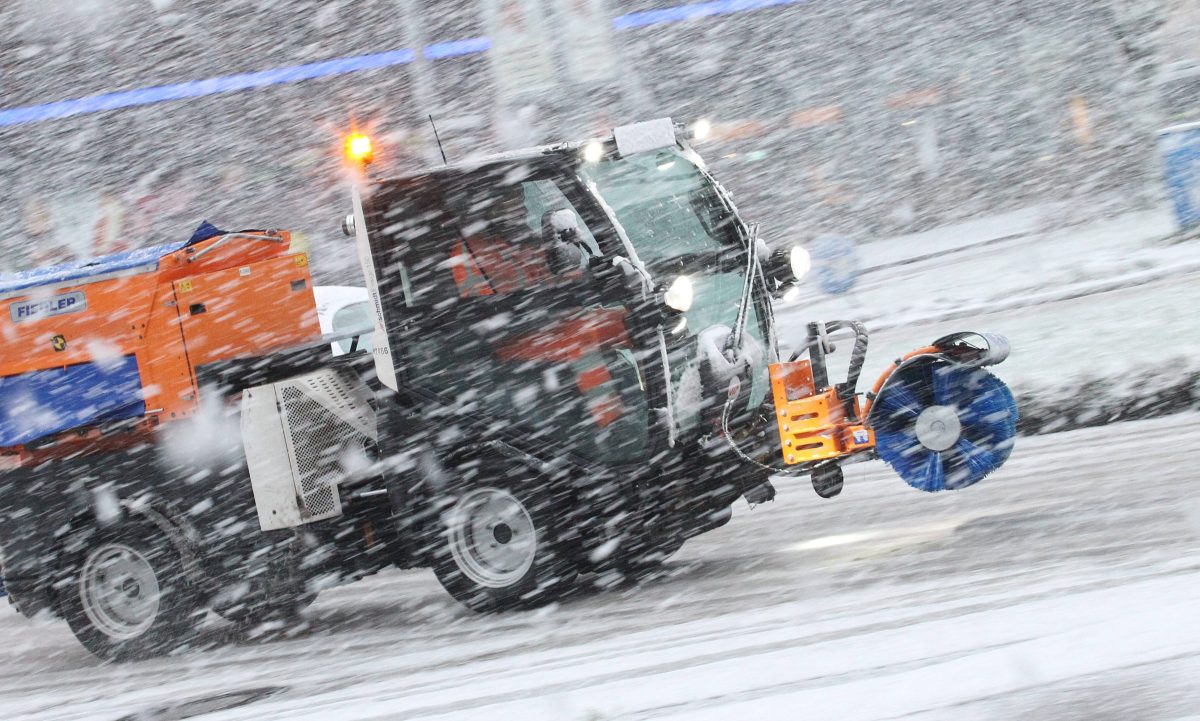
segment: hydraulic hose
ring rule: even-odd
[[[855,342],[851,353],[847,375],[845,383],[837,385],[838,396],[844,399],[850,399],[856,391],[858,381],[865,363],[868,347],[869,336],[865,326],[857,321],[839,321],[826,322],[826,330],[831,333],[844,329],[851,329],[855,334]]]
[[[869,335],[865,325],[857,321],[837,320],[824,323],[825,332],[831,333],[848,329],[855,333],[855,342],[852,350],[845,382],[835,386],[839,397],[845,401],[848,414],[853,418],[854,412],[853,397],[856,391],[858,381],[865,363],[869,339]],[[817,347],[821,342],[821,338],[809,335],[802,347],[792,354],[790,361],[796,361],[802,353]],[[822,357],[826,349],[821,348]]]

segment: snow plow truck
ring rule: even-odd
[[[452,597],[480,613],[530,607],[567,597],[587,578],[635,579],[659,566],[690,538],[727,524],[739,498],[755,504],[774,499],[773,474],[807,474],[822,497],[841,491],[843,463],[879,457],[912,486],[927,491],[968,487],[1002,465],[1012,450],[1017,412],[1008,388],[985,368],[1005,360],[1004,338],[968,332],[941,338],[896,360],[865,393],[858,388],[869,337],[858,322],[811,322],[801,347],[780,349],[771,302],[805,272],[803,248],[768,248],[676,126],[666,119],[616,128],[611,137],[526,150],[357,185],[343,228],[355,241],[374,321],[349,341],[371,335],[370,351],[334,356],[317,323],[308,258],[282,230],[223,231],[206,224],[185,242],[0,278],[0,545],[6,589],[22,614],[63,617],[84,646],[104,660],[142,657],[186,646],[207,610],[240,624],[292,617],[329,586],[351,582],[385,568],[431,568]],[[831,354],[840,335],[852,337],[850,354]],[[832,360],[847,373],[832,379]]]

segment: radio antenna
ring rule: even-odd
[[[428,117],[431,124],[444,165],[448,165],[448,161],[433,118],[431,113]]]

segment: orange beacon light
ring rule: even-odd
[[[357,164],[365,165],[370,164],[373,160],[373,155],[374,151],[371,139],[366,135],[359,133],[353,133],[346,138],[345,147],[346,156],[351,161]]]

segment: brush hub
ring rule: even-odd
[[[936,405],[925,408],[918,416],[915,425],[915,431],[918,441],[927,449],[940,452],[952,448],[961,436],[961,424],[957,411],[953,406],[943,405]]]

